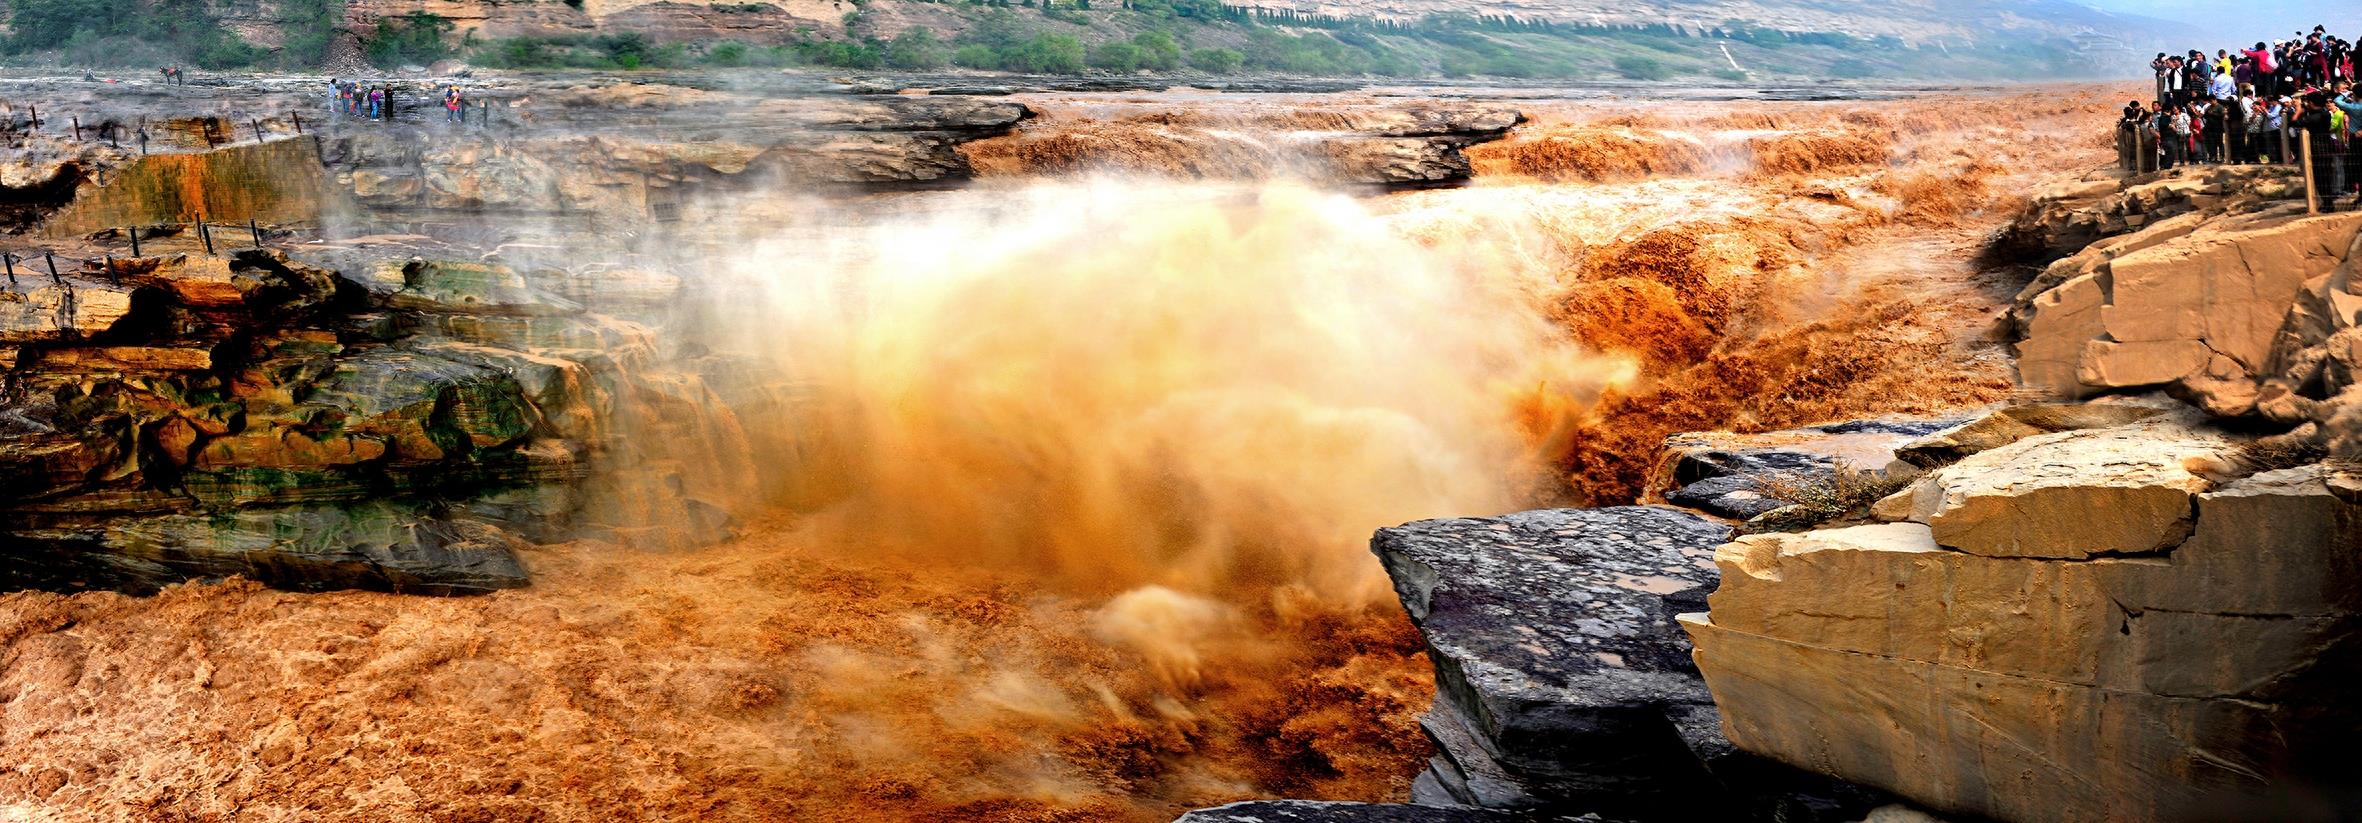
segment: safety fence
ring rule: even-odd
[[[2120,123],[2115,136],[2119,169],[2136,173],[2146,173],[2179,166],[2198,165],[2266,165],[2299,167],[2303,173],[2308,211],[2318,213],[2325,189],[2331,198],[2345,193],[2346,185],[2356,179],[2351,169],[2356,157],[2348,151],[2339,151],[2337,145],[2316,146],[2309,130],[2285,128],[2255,132],[2226,131],[2218,136],[2176,144],[2182,138],[2161,138],[2152,129]]]
[[[242,224],[199,220],[192,223],[159,223],[142,226],[127,226],[94,233],[92,238],[122,237],[128,240],[130,254],[127,259],[105,254],[95,257],[68,257],[68,269],[60,270],[55,248],[42,248],[26,252],[0,251],[0,273],[4,273],[6,287],[13,290],[25,279],[37,281],[45,278],[54,286],[68,286],[65,279],[68,274],[80,275],[86,268],[97,267],[96,275],[110,279],[116,287],[122,285],[120,260],[146,257],[143,242],[151,246],[160,240],[186,236],[193,232],[205,255],[220,257],[240,250],[265,248],[267,232],[253,219]]]
[[[104,142],[115,149],[134,144],[142,155],[148,154],[160,131],[188,135],[186,142],[192,150],[201,142],[206,151],[251,140],[258,143],[274,137],[300,136],[340,124],[360,123],[393,124],[428,124],[438,122],[464,126],[488,127],[494,124],[496,108],[491,101],[467,101],[456,111],[447,110],[438,100],[425,103],[403,100],[385,102],[372,113],[366,106],[357,111],[344,107],[342,101],[333,101],[326,115],[314,110],[308,119],[301,110],[266,116],[197,115],[153,122],[144,114],[129,122],[114,118],[94,118],[86,123],[81,114],[67,114],[65,123],[57,123],[55,110],[45,115],[40,105],[27,104],[21,112],[0,117],[0,135],[57,133],[81,142]]]

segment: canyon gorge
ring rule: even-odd
[[[2355,809],[2327,747],[2356,724],[2337,691],[2355,665],[2362,339],[2362,219],[2305,213],[2291,167],[2105,171],[2120,88],[1681,90],[1636,95],[1573,87],[1269,82],[1252,88],[758,74],[626,78],[581,72],[477,77],[463,124],[422,93],[400,95],[383,123],[329,114],[320,79],[230,75],[200,88],[7,77],[0,336],[0,816],[66,820],[520,820],[1305,821],[2006,819],[2334,819]]]

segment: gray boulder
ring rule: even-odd
[[[1474,808],[1295,800],[1244,801],[1190,812],[1176,819],[1173,823],[1496,823],[1507,823],[1531,818],[1504,812]]]

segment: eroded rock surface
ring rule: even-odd
[[[1528,820],[1525,816],[1498,811],[1472,808],[1292,800],[1242,802],[1188,812],[1176,819],[1173,823],[1483,823]]]
[[[1663,489],[1666,502],[1729,518],[1748,521],[1795,503],[1771,493],[1770,485],[1814,483],[1840,472],[1909,474],[1917,471],[1912,465],[1898,462],[1899,450],[1918,439],[1963,423],[1961,418],[1863,420],[1755,434],[1721,432],[1687,433],[1669,437],[1664,447],[1669,456],[1664,474],[1654,485]]]
[[[2316,759],[2347,737],[2359,718],[2337,693],[2356,671],[2355,639],[2362,612],[2362,507],[2354,478],[2316,465],[2258,474],[2197,495],[2191,537],[2165,555],[2061,561],[1981,555],[1944,547],[1933,529],[1909,521],[1798,534],[1747,536],[1717,551],[1725,582],[1711,599],[1711,614],[1684,617],[1733,742],[1742,748],[1887,789],[1941,810],[2008,820],[2203,819],[2224,814],[2314,815],[2339,807],[2343,777]]]
[[[396,260],[348,275],[257,249],[231,255],[118,258],[2,293],[49,309],[0,316],[15,358],[0,389],[0,532],[7,544],[6,585],[144,591],[179,579],[240,574],[294,589],[361,587],[452,595],[523,585],[527,576],[510,550],[519,538],[560,535],[592,495],[631,496],[657,506],[698,506],[682,497],[710,489],[663,489],[665,473],[650,471],[651,489],[606,488],[590,481],[592,464],[626,465],[653,452],[633,435],[645,408],[706,408],[698,382],[648,369],[630,322],[597,316],[499,263]]]
[[[1728,528],[1693,514],[1663,508],[1625,507],[1595,510],[1543,510],[1489,518],[1425,521],[1380,531],[1372,544],[1426,640],[1438,675],[1438,698],[1422,725],[1441,750],[1413,788],[1417,802],[1640,819],[1742,818],[1773,808],[1804,815],[1845,806],[1840,799],[1803,800],[1792,775],[1734,752],[1721,737],[1713,704],[1693,668],[1672,615],[1693,608],[1715,581],[1710,548],[1729,536]]]

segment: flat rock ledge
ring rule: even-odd
[[[1176,819],[1175,823],[1508,823],[1532,819],[1526,816],[1505,812],[1473,808],[1294,800],[1269,800],[1243,802],[1188,812]]]
[[[2362,656],[2362,477],[2319,463],[2226,477],[2191,472],[2222,463],[2208,455],[2235,448],[2204,427],[2167,415],[2126,425],[2035,434],[1945,464],[1875,508],[1884,522],[1801,533],[1747,535],[1715,551],[1722,578],[1708,613],[1682,616],[1731,741],[1741,749],[1890,791],[1941,813],[2014,821],[2257,819],[2337,819],[2362,803],[2335,753],[2362,723],[2349,696]]]
[[[1379,531],[1372,543],[1408,612],[1425,637],[1437,672],[1438,698],[1422,724],[1440,751],[1414,784],[1414,803],[1508,809],[1536,816],[1644,820],[1843,819],[1875,804],[1872,797],[1736,752],[1720,733],[1720,721],[1674,616],[1698,608],[1717,581],[1711,552],[1731,535],[1729,527],[1690,512],[1638,506],[1590,510],[1541,510],[1495,517],[1422,521]]]

